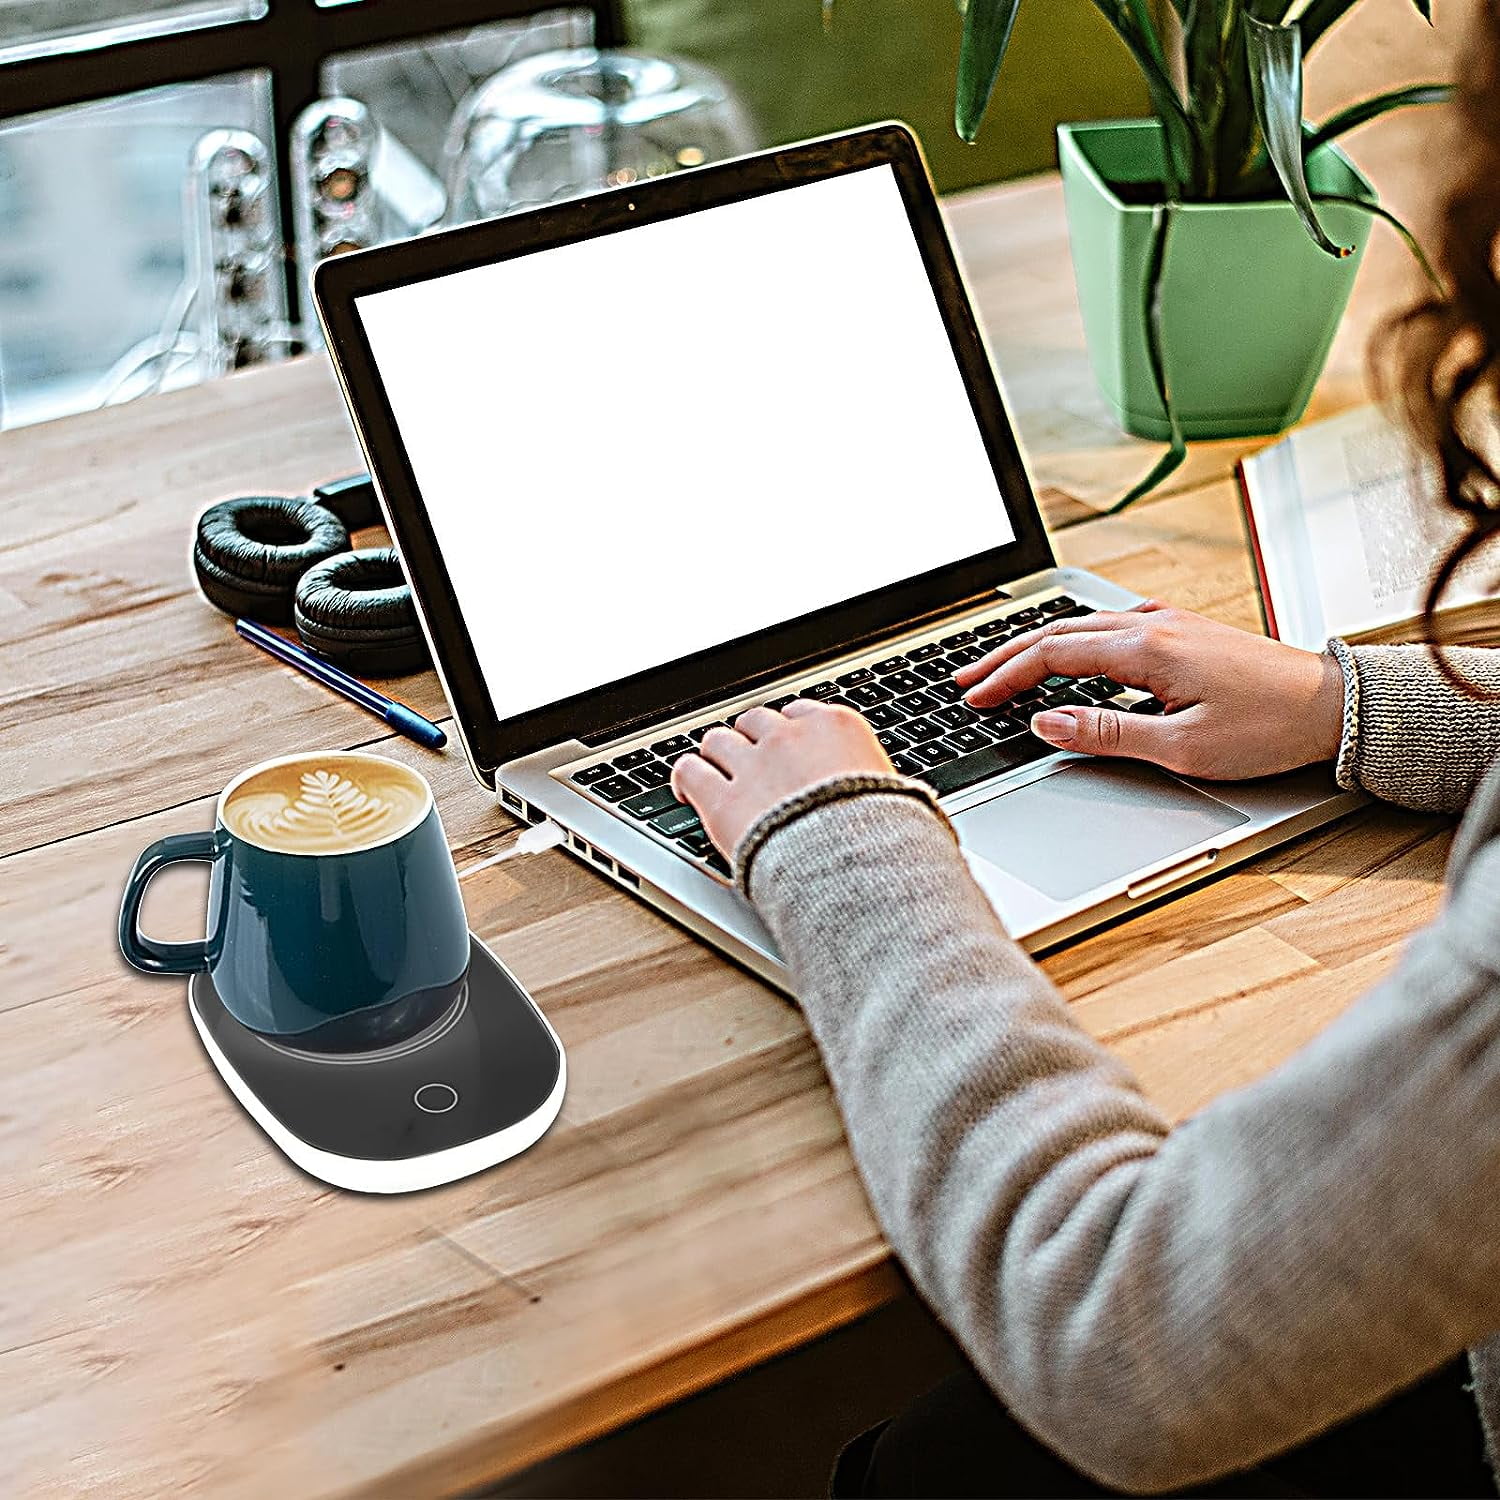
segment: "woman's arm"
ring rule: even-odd
[[[1455,811],[1464,807],[1486,769],[1500,754],[1500,651],[1455,648],[1450,660],[1489,697],[1469,696],[1445,678],[1425,647],[1352,647],[1335,640],[1323,655],[1300,650],[1182,611],[1151,603],[1138,610],[1057,621],[1006,643],[956,674],[970,704],[992,708],[1056,672],[1080,678],[1100,674],[1151,690],[1170,710],[1165,716],[1136,716],[1105,708],[1064,708],[1035,716],[1034,732],[1063,749],[1147,759],[1184,774],[1225,780],[1269,774],[1335,758],[1340,785],[1422,810]]]
[[[920,1288],[1012,1411],[1071,1464],[1120,1489],[1159,1490],[1195,1483],[1277,1453],[1393,1392],[1500,1325],[1500,847],[1478,854],[1439,924],[1416,940],[1399,971],[1277,1071],[1172,1130],[1119,1062],[1077,1027],[1051,984],[1004,934],[940,818],[909,791],[852,795],[835,779],[770,813],[738,843],[741,874],[787,959],[837,1092],[855,1155],[883,1228]],[[748,756],[735,780],[747,796],[756,772]]]
[[[1425,811],[1461,812],[1491,766],[1500,761],[1500,650],[1453,647],[1447,654],[1454,669],[1477,688],[1479,696],[1465,693],[1445,677],[1430,651],[1423,646],[1352,646],[1334,639],[1328,649],[1340,668],[1344,685],[1343,726],[1335,773],[1341,786],[1362,789],[1379,798]]]

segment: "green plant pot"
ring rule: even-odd
[[[1189,203],[1174,210],[1163,267],[1163,350],[1167,381],[1184,436],[1193,439],[1273,435],[1297,421],[1305,409],[1345,308],[1370,230],[1371,216],[1349,205],[1317,205],[1326,233],[1355,252],[1340,260],[1316,248],[1288,202]],[[1163,146],[1157,121],[1145,120],[1060,125],[1059,154],[1077,290],[1091,363],[1101,391],[1125,432],[1164,441],[1170,430],[1148,363],[1144,288],[1152,242],[1152,206],[1123,202],[1109,184],[1160,182]],[[1310,156],[1306,171],[1311,191],[1375,199],[1375,191],[1340,151],[1330,144]]]

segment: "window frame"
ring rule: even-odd
[[[280,225],[284,243],[291,246],[291,172],[288,152],[293,123],[304,109],[322,96],[321,71],[326,60],[339,53],[440,37],[476,26],[528,17],[555,7],[556,0],[447,0],[433,6],[418,0],[364,0],[322,7],[313,0],[264,0],[264,14],[98,44],[89,34],[47,52],[0,62],[0,123],[157,88],[204,81],[221,75],[255,71],[267,76],[271,104],[273,140],[266,142],[276,159]],[[597,46],[622,46],[625,36],[619,0],[567,0],[593,14]],[[287,277],[288,312],[294,322],[301,316],[299,277]]]

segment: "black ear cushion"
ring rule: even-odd
[[[395,551],[389,547],[348,552],[328,559],[309,570],[297,585],[294,618],[301,641],[312,651],[359,675],[394,676],[420,670],[431,662],[417,619],[415,606]]]
[[[297,581],[310,566],[349,547],[348,533],[342,522],[328,510],[306,499],[268,496],[235,498],[209,507],[199,518],[193,552],[194,567],[204,596],[224,611],[269,623],[289,623]]]

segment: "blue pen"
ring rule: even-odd
[[[444,730],[411,709],[389,698],[329,663],[320,659],[258,624],[241,618],[235,621],[235,629],[244,638],[285,663],[298,669],[379,717],[395,731],[430,749],[440,749],[447,743]]]

